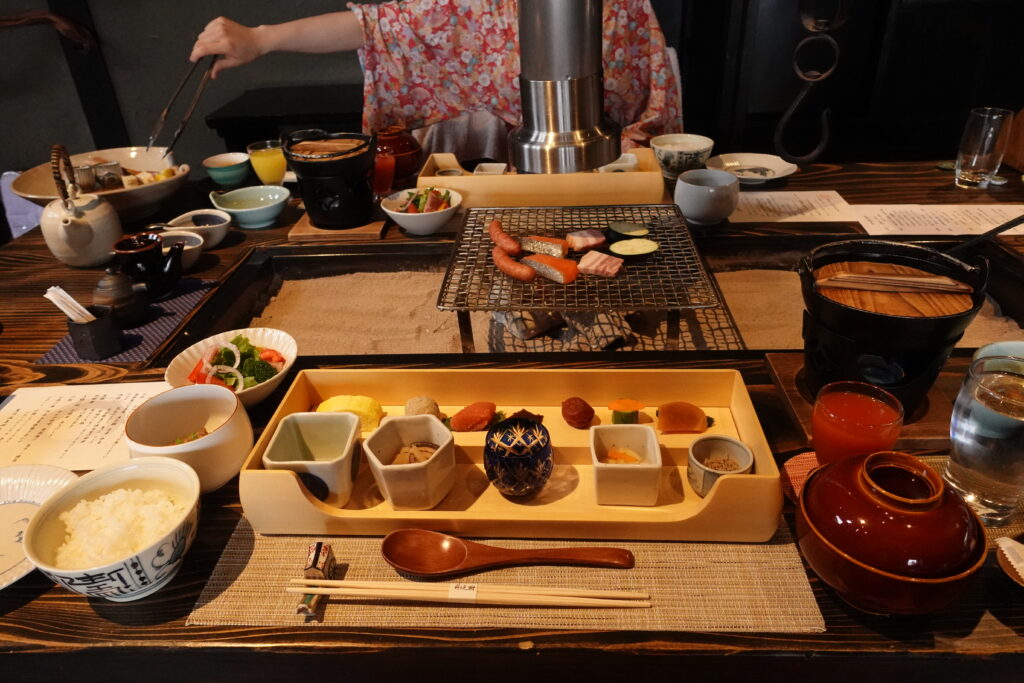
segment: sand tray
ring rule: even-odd
[[[653,205],[518,208],[468,208],[465,227],[456,242],[437,303],[439,309],[457,311],[584,311],[607,310],[626,311],[701,308],[719,305],[718,296],[677,205]],[[569,232],[586,229],[606,230],[611,222],[620,221],[644,224],[650,228],[649,238],[659,243],[660,249],[646,258],[627,262],[616,278],[582,275],[569,285],[562,285],[540,277],[531,282],[520,282],[498,271],[491,258],[492,244],[486,227],[495,218],[500,219],[505,231],[516,238],[531,235],[563,238]]]

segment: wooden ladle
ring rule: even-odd
[[[633,568],[636,559],[631,551],[622,548],[604,547],[529,549],[524,550],[500,548],[462,539],[442,533],[419,529],[401,529],[389,533],[382,542],[381,551],[385,560],[398,571],[415,576],[440,577],[466,573],[480,569],[504,566],[545,564],[552,565],[576,565],[618,568]]]

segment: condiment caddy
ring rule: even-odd
[[[348,535],[383,535],[398,528],[417,527],[466,535],[500,537],[764,542],[773,536],[781,516],[782,494],[779,472],[739,372],[732,370],[619,370],[523,370],[320,369],[300,371],[241,469],[239,490],[243,510],[254,530],[264,534]],[[343,394],[373,396],[389,415],[402,415],[407,398],[422,395],[434,397],[448,416],[474,401],[487,400],[512,413],[521,409],[543,416],[553,444],[554,472],[544,488],[534,496],[519,500],[504,496],[488,482],[483,466],[485,431],[455,432],[456,477],[452,491],[436,507],[426,510],[395,510],[382,497],[365,462],[359,467],[350,501],[343,507],[330,506],[314,497],[292,471],[263,469],[262,456],[284,416],[314,409],[326,398]],[[662,452],[662,477],[657,503],[649,507],[598,505],[588,431],[571,427],[561,418],[560,403],[571,396],[586,396],[598,410],[595,424],[610,424],[611,413],[600,407],[622,396],[635,396],[650,406],[640,418],[646,422],[655,419],[655,405],[683,399],[701,407],[715,421],[708,432],[740,439],[754,454],[752,473],[724,475],[703,498],[687,484],[687,450],[698,434],[657,434]]]

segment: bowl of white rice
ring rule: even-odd
[[[198,520],[200,485],[195,471],[185,463],[166,457],[146,457],[93,471],[69,485],[41,506],[25,531],[24,548],[27,558],[48,577],[71,591],[116,602],[132,601],[150,595],[170,582],[177,572],[195,536]]]

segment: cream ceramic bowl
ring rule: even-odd
[[[220,244],[228,232],[232,217],[226,212],[215,209],[198,209],[181,215],[168,222],[168,227],[174,229],[181,229],[198,234],[202,237],[204,242],[203,246],[204,250],[212,249]]]
[[[595,482],[596,503],[600,505],[652,506],[656,504],[659,492],[662,463],[661,453],[655,430],[650,425],[621,424],[595,425],[590,428],[590,446]],[[627,464],[605,462],[608,451],[614,447],[631,449],[640,457],[642,462]]]
[[[363,441],[363,449],[375,480],[381,492],[395,510],[428,510],[439,504],[449,492],[454,484],[455,470],[454,439],[451,431],[434,415],[397,416],[384,419],[379,427]],[[415,442],[429,442],[437,445],[438,449],[425,462],[406,464],[392,464],[401,448]]]
[[[196,264],[203,250],[204,240],[200,235],[192,231],[173,229],[165,229],[159,233],[161,237],[163,254],[167,256],[173,244],[181,242],[184,246],[182,253],[181,266],[182,272],[187,272]]]
[[[674,181],[680,173],[704,166],[710,156],[714,143],[712,139],[705,136],[685,133],[658,135],[649,142],[661,168],[663,177],[667,180]]]
[[[352,412],[299,412],[286,415],[278,425],[262,457],[264,469],[285,469],[295,472],[314,496],[331,506],[342,507],[350,500],[355,475],[358,469],[359,454],[356,446],[360,436],[360,419]]]
[[[298,355],[297,344],[292,336],[283,331],[270,328],[247,328],[227,331],[207,338],[190,346],[177,355],[166,368],[164,379],[175,388],[190,385],[188,377],[199,360],[214,346],[218,347],[240,335],[247,338],[254,346],[277,350],[285,359],[285,365],[278,374],[266,381],[235,394],[246,408],[253,407],[270,395],[281,383],[292,367]]]
[[[182,462],[168,458],[150,457],[95,470],[73,482],[45,502],[29,523],[25,533],[23,546],[28,559],[49,578],[71,591],[116,602],[126,602],[146,597],[168,584],[181,567],[184,556],[192,544],[197,530],[200,486],[195,470]],[[69,569],[55,566],[57,549],[66,539],[66,526],[59,516],[83,499],[93,500],[116,489],[161,489],[185,509],[166,533],[136,552],[101,565]]]
[[[191,170],[187,164],[176,165],[171,154],[164,158],[165,147],[152,147],[147,151],[145,147],[118,147],[71,155],[70,159],[73,166],[98,163],[102,161],[117,161],[124,168],[140,171],[157,172],[170,167],[176,167],[176,176],[152,183],[132,187],[92,192],[110,203],[122,221],[135,220],[155,213],[162,202],[183,187]],[[57,198],[57,190],[52,174],[51,164],[46,162],[23,173],[16,178],[11,187],[16,194],[42,206]]]
[[[461,204],[462,198],[458,192],[445,188],[437,188],[442,191],[447,190],[451,195],[449,208],[443,210],[417,214],[404,213],[398,210],[404,203],[410,193],[418,190],[403,190],[395,193],[381,200],[381,207],[389,217],[402,228],[411,234],[418,235],[429,235],[437,232],[453,217]]]
[[[201,492],[205,494],[220,488],[237,474],[254,443],[253,431],[247,413],[236,395],[228,388],[211,384],[176,387],[150,398],[133,410],[126,421],[125,433],[131,458],[161,456],[183,461],[195,470],[201,483]],[[195,439],[187,440],[192,434],[204,434]]]

